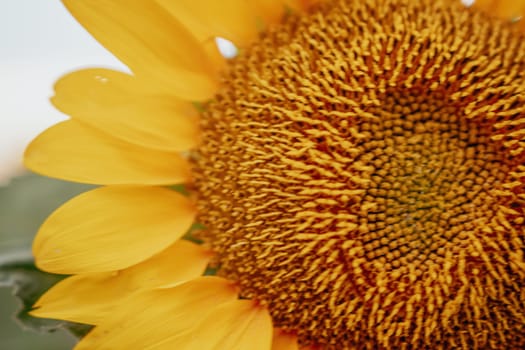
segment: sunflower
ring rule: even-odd
[[[525,347],[525,48],[524,21],[525,1],[478,1],[470,8],[454,0],[234,0],[216,1],[156,0],[63,0],[68,9],[88,31],[131,69],[130,74],[99,68],[76,71],[57,81],[52,104],[72,118],[47,129],[30,144],[24,157],[27,167],[44,175],[102,186],[66,202],[43,223],[32,246],[37,266],[46,271],[70,275],[48,291],[36,304],[33,315],[94,325],[75,349],[291,350],[296,349],[521,349]],[[238,47],[238,56],[226,60],[218,51],[215,38],[227,38]]]

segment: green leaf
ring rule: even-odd
[[[31,317],[28,313],[41,294],[64,277],[61,276],[45,273],[35,268],[31,260],[32,259],[24,260],[14,261],[0,265],[0,287],[10,287],[14,296],[15,296],[21,301],[21,308],[17,311],[16,318],[24,328],[41,331],[51,331],[55,330],[61,326],[61,321],[43,319]]]
[[[0,288],[0,348],[8,350],[72,350],[77,339],[68,332],[62,330],[52,333],[28,331],[23,329],[18,323],[13,320],[13,316],[20,307],[20,303],[12,294],[11,288]]]
[[[62,321],[34,318],[28,314],[36,300],[49,288],[65,276],[54,275],[40,271],[34,266],[31,254],[31,244],[34,236],[42,222],[59,206],[71,198],[94,187],[90,186],[65,182],[31,174],[14,179],[7,187],[0,187],[0,287],[8,287],[19,300],[21,305],[16,314],[16,319],[23,328],[41,332],[51,332],[61,329],[66,329],[76,336],[85,335],[90,327],[74,324]]]
[[[0,287],[10,287],[14,296],[20,301],[20,307],[16,312],[15,319],[24,329],[41,332],[53,332],[60,329],[65,329],[77,337],[83,336],[90,330],[90,326],[83,325],[57,320],[38,318],[33,317],[29,314],[33,305],[44,292],[66,276],[46,273],[37,269],[34,265],[29,255],[25,260],[11,261],[0,265]]]

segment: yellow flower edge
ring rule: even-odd
[[[483,11],[492,16],[498,17],[505,20],[510,21],[514,21],[518,20],[517,25],[521,30],[525,30],[525,22],[522,17],[525,16],[525,1],[519,0],[514,1],[512,0],[504,0],[500,1],[496,0],[476,0],[474,3],[474,7],[479,9]]]
[[[45,271],[72,275],[55,286],[36,303],[33,315],[67,320],[94,325],[95,329],[79,342],[75,349],[223,349],[290,350],[299,348],[296,335],[273,327],[268,310],[254,300],[239,300],[237,283],[218,277],[201,277],[214,254],[210,249],[181,239],[195,219],[195,208],[189,199],[163,186],[191,182],[191,171],[184,154],[199,143],[198,114],[192,103],[196,101],[204,102],[213,97],[220,87],[219,77],[226,64],[214,44],[214,37],[226,37],[242,49],[258,38],[261,25],[273,26],[289,11],[308,11],[317,1],[295,0],[221,1],[173,1],[63,0],[66,7],[88,31],[131,69],[132,75],[104,69],[86,69],[69,74],[57,82],[52,103],[72,118],[50,128],[37,137],[27,148],[24,162],[29,169],[47,176],[104,186],[74,198],[51,215],[38,232],[33,248],[37,266]],[[506,20],[513,20],[525,14],[525,1],[500,1],[478,0],[474,6]],[[522,20],[516,25],[525,28]]]

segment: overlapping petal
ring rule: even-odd
[[[263,19],[265,23],[277,23],[282,17],[285,14],[286,8],[285,4],[281,1],[269,0],[253,0],[252,5],[255,9],[258,15]]]
[[[518,27],[525,29],[525,0],[476,0],[473,6],[482,10],[492,16],[498,17],[505,20],[512,21],[519,19]]]
[[[213,67],[201,45],[181,23],[177,21],[162,8],[152,1],[130,0],[62,0],[67,8],[86,29],[102,44],[127,65],[142,82],[160,90],[190,100],[204,100],[210,98],[215,92],[217,87],[215,74]]]
[[[179,0],[175,1],[167,0],[156,0],[176,18],[194,33],[197,38],[201,41],[216,37],[222,37],[231,41],[240,46],[246,45],[256,38],[258,34],[257,25],[257,14],[250,5],[248,1],[230,0],[217,1],[213,0],[202,0],[198,1],[190,0]]]
[[[50,318],[94,325],[101,322],[105,317],[120,302],[125,300],[128,286],[126,280],[118,278],[118,272],[106,272],[102,273],[77,275],[66,278],[55,285],[43,295],[40,298],[34,305],[35,310],[31,311],[31,315],[38,317]]]
[[[327,0],[281,0],[281,2],[285,4],[285,6],[295,11],[305,11],[307,10],[314,5],[322,2]]]
[[[212,251],[202,246],[183,240],[179,240],[165,250],[146,260],[125,270],[121,271],[121,276],[129,281],[129,284],[135,288],[141,289],[146,288],[165,288],[172,287],[181,283],[195,278],[203,274],[210,260],[213,255]]]
[[[74,118],[115,137],[137,145],[167,151],[176,151],[187,150],[195,146],[198,142],[198,112],[191,103],[182,101],[172,96],[151,96],[144,91],[140,82],[134,77],[127,74],[105,69],[84,69],[69,74],[61,78],[55,85],[55,95],[52,99],[53,104],[60,110]]]
[[[197,325],[191,334],[185,334],[171,342],[171,347],[166,347],[161,349],[168,349],[191,350],[200,349],[204,350],[227,349],[252,350],[267,350],[271,349],[272,337],[272,321],[267,309],[257,305],[253,300],[235,300],[218,306],[200,323]]]
[[[37,308],[31,312],[33,316],[59,319],[94,325],[101,323],[116,307],[122,307],[126,302],[126,298],[138,292],[158,288],[172,286],[194,279],[202,275],[212,255],[208,249],[184,240],[180,240],[151,258],[127,269],[119,271],[77,275],[66,278],[54,286],[41,297],[33,307]]]
[[[206,339],[207,335],[196,331],[200,324],[224,303],[233,302],[237,300],[237,290],[231,282],[217,277],[202,277],[172,288],[144,292],[129,298],[127,304],[114,310],[103,323],[99,325],[82,340],[75,349],[80,350],[88,349],[95,350],[109,349],[113,350],[136,349],[184,349],[178,346],[173,347],[174,341],[185,336],[197,337]],[[206,347],[193,349],[206,350]]]
[[[40,174],[61,179],[85,183],[109,185],[114,184],[137,184],[158,185],[182,183],[189,181],[190,177],[189,164],[179,153],[151,150],[118,140],[74,120],[68,120],[55,125],[45,131],[34,139],[27,148],[24,157],[26,167]]]
[[[67,274],[111,271],[126,268],[145,260],[164,249],[187,232],[195,218],[195,209],[187,198],[176,192],[164,188],[144,187],[104,187],[87,192],[74,198],[55,211],[42,225],[33,243],[33,250],[37,266],[46,271]]]

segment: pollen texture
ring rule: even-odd
[[[200,236],[217,254],[215,263],[220,275],[238,282],[242,297],[254,299],[268,306],[275,326],[297,334],[301,345],[329,349],[523,349],[525,345],[525,37],[509,23],[499,22],[451,0],[345,0],[328,2],[306,14],[291,14],[278,26],[268,29],[258,42],[230,62],[220,92],[201,115],[202,144],[191,153],[194,175],[193,191],[199,210],[199,220],[206,228]]]

